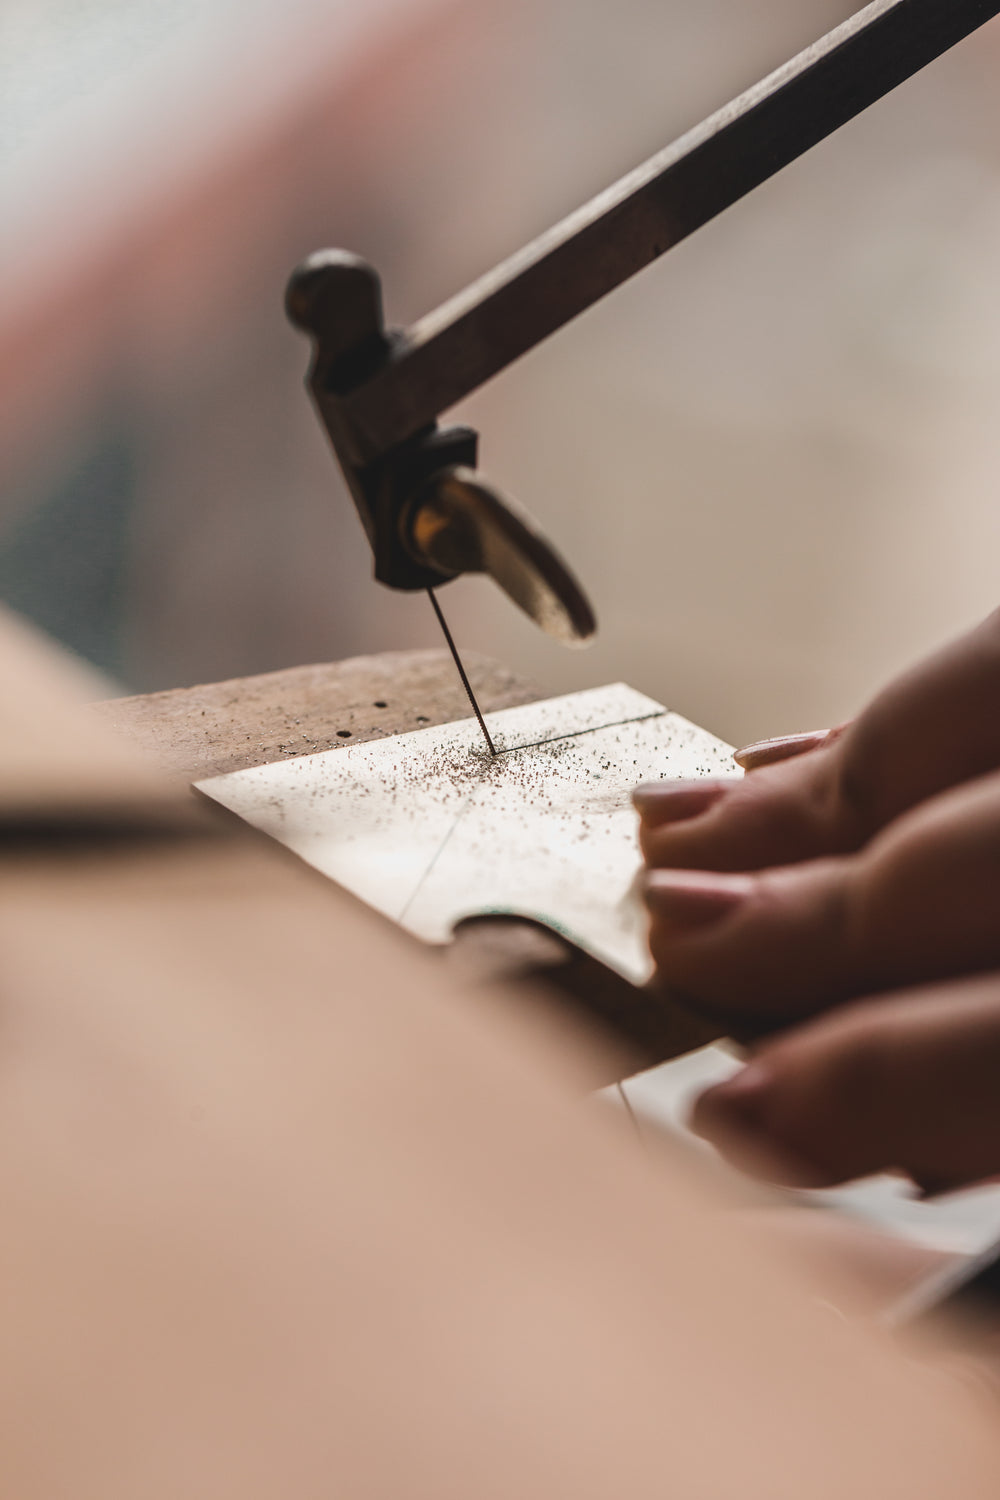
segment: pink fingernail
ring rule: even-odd
[[[654,870],[648,875],[644,892],[647,905],[660,923],[666,922],[676,932],[686,932],[714,924],[733,912],[749,897],[755,885],[751,876],[668,870]]]
[[[772,1083],[772,1073],[762,1062],[752,1061],[731,1078],[706,1090],[696,1099],[691,1116],[691,1127],[697,1134],[710,1141],[727,1136],[735,1129],[746,1137],[766,1135],[763,1117],[764,1104]]]
[[[654,826],[688,820],[697,816],[719,801],[729,789],[731,783],[699,780],[671,780],[641,785],[634,790],[632,796],[635,807],[644,822]]]
[[[778,1075],[765,1060],[755,1058],[742,1070],[730,1079],[705,1091],[695,1102],[688,1121],[692,1130],[715,1146],[726,1159],[741,1170],[787,1187],[815,1189],[832,1186],[843,1178],[837,1172],[800,1154],[797,1144],[786,1139],[775,1118],[775,1101],[780,1084]]]
[[[821,746],[829,739],[830,731],[822,730],[774,738],[754,743],[736,751],[733,758],[746,772],[765,765],[773,764],[801,755]]]

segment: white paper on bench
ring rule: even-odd
[[[639,782],[709,774],[736,775],[729,746],[622,683],[493,713],[487,720],[500,754],[491,761],[473,719],[232,773],[198,783],[199,788],[370,904],[429,942],[445,942],[461,918],[485,912],[515,913],[544,921],[636,983],[649,976],[645,918],[634,885],[640,866],[630,792]]]

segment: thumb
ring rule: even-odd
[[[825,1186],[884,1170],[902,1170],[931,1192],[980,1181],[1000,1172],[1000,974],[870,1001],[856,1002],[762,1046],[743,1073],[703,1094],[695,1106],[692,1126],[739,1166],[777,1181],[800,1186]]]

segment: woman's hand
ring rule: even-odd
[[[790,1185],[826,1186],[884,1170],[902,1170],[928,1192],[939,1192],[1000,1175],[1000,973],[848,1005],[788,1032],[758,1049],[745,1070],[703,1094],[695,1108],[692,1126],[739,1166]]]
[[[758,1047],[748,1069],[702,1098],[694,1123],[730,1156],[782,1180],[830,1183],[883,1168],[902,1168],[932,1190],[1000,1173],[1000,974],[1000,888],[1000,615],[888,689],[844,731],[754,749],[743,781],[675,783],[641,789],[637,795],[648,874],[651,943],[660,979],[714,1012],[754,1024],[790,1024],[844,1001],[856,1002]],[[938,987],[885,998],[885,992],[934,980]]]
[[[933,798],[893,822],[857,852],[738,874],[653,870],[647,878],[646,899],[652,916],[651,943],[659,978],[715,1013],[782,1024],[854,997],[932,980],[975,973],[1000,964],[1000,771]]]
[[[799,736],[754,747],[738,756],[756,769],[741,780],[655,783],[636,792],[643,850],[650,867],[745,871],[857,850],[899,815],[937,793],[1000,768],[1000,615],[998,611],[977,629],[892,684],[853,723],[826,734]]]
[[[784,1021],[875,990],[982,970],[1000,957],[1000,612],[971,634],[889,688],[852,724],[807,753],[750,771],[742,780],[659,783],[636,792],[648,878],[652,949],[661,978],[714,1010]]]

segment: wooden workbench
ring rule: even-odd
[[[166,769],[191,781],[470,717],[469,704],[447,650],[426,650],[386,653],[139,696],[109,700],[94,707],[112,727],[156,759]],[[533,683],[487,658],[470,653],[463,660],[484,713],[535,701],[543,695]]]
[[[386,653],[98,703],[93,708],[112,728],[176,776],[190,781],[470,717],[469,705],[449,654],[444,649]],[[491,917],[461,923],[448,957],[470,978],[483,983],[529,981],[552,1002],[583,1014],[607,1036],[608,1076],[623,1077],[715,1039],[719,1029],[691,1014],[675,1000],[636,988],[544,927],[514,919]],[[470,652],[464,663],[484,713],[537,701],[542,695],[534,683],[488,658]]]

